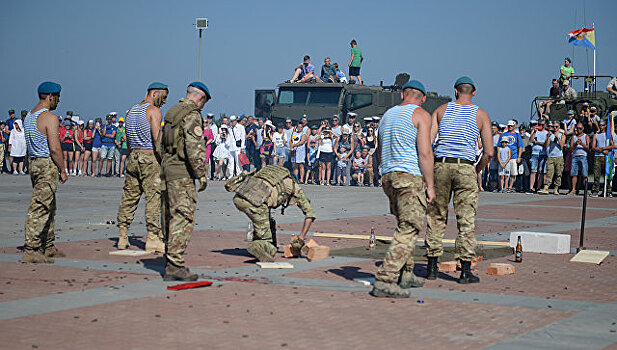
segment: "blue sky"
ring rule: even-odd
[[[456,1],[217,1],[37,1],[3,1],[0,16],[0,65],[1,87],[0,110],[32,108],[37,101],[35,90],[40,81],[53,80],[63,85],[59,114],[71,109],[86,119],[102,116],[111,111],[122,113],[143,98],[147,85],[153,81],[167,82],[170,87],[170,97],[164,111],[182,96],[188,83],[198,78],[198,35],[193,25],[195,17],[207,17],[210,23],[203,40],[203,80],[210,88],[213,98],[204,108],[205,112],[234,114],[253,113],[254,88],[270,88],[291,77],[293,69],[307,53],[319,69],[326,55],[345,66],[349,58],[349,40],[356,39],[366,58],[362,67],[362,76],[368,84],[392,83],[397,72],[407,72],[441,95],[453,95],[452,83],[460,75],[469,75],[475,80],[478,90],[475,101],[495,120],[502,121],[515,117],[522,121],[529,118],[530,102],[535,95],[547,95],[551,79],[556,77],[564,56],[572,56],[577,74],[592,70],[592,55],[583,48],[567,45],[567,32],[595,22],[598,74],[617,75],[617,32],[614,25],[617,1]],[[601,81],[599,87],[604,88],[607,81]]]

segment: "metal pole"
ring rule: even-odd
[[[584,183],[584,194],[582,212],[581,224],[580,237],[579,246],[577,250],[577,253],[583,250],[584,234],[585,221],[586,209],[587,200],[588,188],[587,189],[588,182],[586,178],[583,183]]]
[[[593,86],[594,84],[593,88],[594,94],[596,91],[596,56],[596,51],[594,48],[593,53],[593,75],[594,73]]]
[[[198,81],[202,81],[202,29],[199,29],[199,55],[198,64],[199,70],[198,77]]]

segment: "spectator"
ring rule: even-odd
[[[549,134],[544,144],[547,149],[547,177],[542,190],[537,193],[544,195],[548,194],[548,189],[553,181],[555,186],[553,194],[559,195],[559,188],[561,185],[561,179],[564,166],[563,149],[565,144],[566,138],[563,132],[560,128],[559,123],[555,121],[555,122],[549,124]]]
[[[59,132],[61,144],[64,160],[64,164],[66,171],[66,176],[70,175],[69,169],[71,169],[71,162],[73,161],[74,147],[74,131],[71,126],[71,120],[67,117],[59,128]]]
[[[548,135],[548,133],[545,129],[545,120],[539,120],[538,125],[531,133],[530,138],[530,142],[532,146],[531,157],[531,165],[530,188],[529,192],[535,192],[541,188],[545,182],[546,171],[547,153],[545,145]],[[536,175],[538,176],[536,180]]]
[[[80,174],[87,175],[94,173],[94,165],[95,163],[93,159],[92,163],[92,171],[90,172],[88,168],[88,164],[93,148],[94,121],[90,120],[89,119],[88,123],[83,132],[83,138],[84,154],[82,164],[81,162]]]
[[[320,129],[318,126],[314,125],[310,128],[311,133],[308,137],[309,143],[311,142],[309,141],[315,141],[317,145],[318,141],[318,136]]]
[[[291,140],[291,148],[290,146],[293,169],[293,171],[299,183],[302,183],[304,176],[304,166],[306,155],[306,142],[308,137],[306,133],[303,131],[303,127],[302,123],[298,123],[295,129],[292,133]]]
[[[339,115],[333,115],[331,119],[331,128],[333,132],[338,136],[336,137],[340,137],[342,133],[342,127],[340,124],[340,120],[338,116]]]
[[[617,77],[613,77],[609,82],[606,89],[610,95],[614,98],[617,98]]]
[[[588,102],[584,102],[582,107],[579,113],[580,118],[579,120],[583,125],[585,134],[593,134],[591,133],[597,131],[597,129],[593,130],[594,126],[591,120],[591,114],[590,107]]]
[[[216,138],[219,132],[218,127],[213,121],[215,115],[211,113],[207,113],[206,118],[206,122],[209,126],[212,131],[213,139],[211,143],[210,144],[210,154],[211,156],[216,147]],[[216,162],[211,160],[210,165],[210,179],[214,181],[214,176],[216,169]]]
[[[246,133],[245,140],[246,140],[245,147],[246,154],[249,160],[253,163],[256,169],[261,165],[261,159],[259,153],[257,144],[258,130],[259,128],[254,119],[252,115],[241,119],[243,120],[246,119],[245,132]]]
[[[559,100],[562,94],[561,91],[561,87],[559,86],[559,82],[556,78],[552,80],[552,85],[549,91],[549,99],[540,103],[539,106],[542,115],[543,114],[549,115],[550,113],[550,106],[558,100]]]
[[[91,177],[97,176],[101,176],[101,167],[100,163],[102,159],[99,157],[102,145],[101,124],[100,118],[97,118],[93,132],[92,154],[91,173]]]
[[[126,139],[126,129],[124,125],[124,118],[120,117],[118,120],[118,125],[115,138],[115,144],[119,154],[120,160],[118,170],[119,177],[123,178],[124,176],[125,165],[126,159],[129,153],[128,151],[128,147]]]
[[[337,81],[343,83],[347,83],[347,79],[343,72],[340,69],[338,63],[335,63],[334,66],[335,68]]]
[[[9,169],[10,165],[5,168],[6,164],[5,159],[7,148],[9,136],[6,124],[4,121],[0,121],[0,174],[5,172],[10,173]]]
[[[117,129],[113,124],[111,115],[107,115],[105,124],[101,130],[101,138],[102,144],[100,154],[101,159],[99,163],[99,176],[103,176],[107,177],[111,176],[112,170],[112,163],[114,155],[115,145],[115,140]],[[105,171],[106,172],[102,173],[102,165],[105,161]]]
[[[15,111],[11,109],[11,110],[8,111],[9,117],[6,121],[6,124],[10,133],[14,128],[14,124],[16,119]]]
[[[356,40],[351,40],[350,44],[351,46],[351,55],[350,60],[348,65],[349,67],[349,75],[351,84],[355,83],[354,78],[355,76],[357,79],[359,84],[362,85],[363,83],[360,74],[360,70],[361,64],[364,58],[361,51],[357,46]]]
[[[515,128],[516,124],[514,120],[510,120],[507,124],[507,131],[501,134],[502,140],[505,138],[507,140],[507,144],[511,151],[511,159],[509,163],[510,169],[510,176],[509,181],[508,188],[507,192],[512,192],[514,183],[519,172],[519,165],[522,161],[523,147],[523,141],[519,133],[517,133]]]
[[[302,132],[303,132],[308,135],[310,132],[308,125],[308,118],[306,114],[304,114],[300,119],[299,125],[300,123],[302,126]]]
[[[361,148],[364,144],[365,140],[361,130],[361,126],[359,122],[355,122],[353,126],[353,130],[351,133],[351,146],[353,150],[355,150]]]
[[[530,134],[524,125],[521,125],[517,131],[521,137],[523,141],[523,145],[524,149],[521,157],[522,159],[518,166],[518,171],[517,184],[515,186],[519,192],[528,192],[530,188],[530,166],[532,151],[532,146],[530,143]],[[531,129],[534,130],[537,128],[537,121],[531,121]]]
[[[246,136],[245,127],[241,124],[236,116],[230,116],[230,125],[229,136],[232,140],[232,146],[233,146],[230,150],[231,156],[228,163],[227,170],[227,177],[229,178],[233,176],[238,175],[242,172],[242,168],[239,162],[239,155],[245,151],[245,147]],[[241,118],[242,122],[244,123],[244,118]]]
[[[324,60],[324,65],[322,66],[319,81],[325,83],[332,83],[337,81],[336,69],[335,68],[331,63],[330,57],[326,57]]]
[[[591,124],[591,128],[592,132],[597,132],[600,128],[599,124],[601,120],[601,119],[599,115],[597,115],[597,107],[593,106],[590,107],[589,121]]]
[[[227,178],[225,174],[227,174],[230,172],[225,168],[233,165],[233,160],[231,152],[232,149],[235,149],[235,143],[232,136],[230,134],[228,126],[224,124],[222,124],[219,129],[219,133],[216,139],[217,146],[213,154],[213,160],[217,163],[217,167],[214,175],[216,180],[220,181]]]
[[[287,168],[291,171],[293,171],[293,170],[290,159],[290,148],[291,136],[293,132],[294,128],[293,123],[291,119],[287,118],[285,124],[284,130],[286,143],[285,144],[285,163],[281,164]]]
[[[303,63],[296,67],[294,74],[292,78],[289,82],[294,83],[303,83],[311,81],[315,78],[314,70],[314,66],[310,62],[310,58],[307,54],[304,58]]]
[[[362,157],[362,153],[358,148],[354,153],[354,157],[352,162],[351,175],[352,179],[354,180],[353,183],[354,186],[361,186],[364,182],[364,173],[366,161]]]
[[[318,178],[318,173],[317,175],[318,168],[318,164],[317,153],[318,155],[317,140],[312,138],[309,142],[309,146],[307,149],[307,165],[308,165],[305,177],[305,183],[309,184],[317,184]]]
[[[80,120],[78,124],[73,124],[73,129],[75,137],[73,146],[74,152],[74,157],[73,168],[71,174],[72,176],[83,175],[80,171],[80,166],[83,162],[84,149],[83,142],[84,142],[83,131],[84,122]]]
[[[214,132],[212,128],[213,123],[212,122],[212,118],[206,118],[206,120],[204,123],[204,137],[206,148],[206,172],[207,170],[212,168],[209,166],[211,156],[212,154],[212,147],[214,143]]]
[[[488,171],[488,179],[485,180],[485,186],[491,191],[495,192],[506,187],[500,186],[499,168],[500,168],[498,157],[492,157],[489,162]],[[493,146],[494,154],[498,154],[498,148],[501,143],[500,139],[499,124],[496,122],[492,122],[491,127],[491,131],[493,139]],[[509,171],[508,174],[509,177]]]
[[[272,135],[272,140],[274,144],[275,149],[274,154],[274,164],[283,165],[285,161],[286,153],[286,146],[287,142],[286,133],[284,132],[284,128],[282,124],[278,124],[276,131]]]
[[[339,186],[343,186],[346,184],[347,180],[346,176],[347,172],[347,168],[349,163],[349,159],[347,156],[348,151],[344,144],[340,143],[336,149],[335,148],[336,154],[336,161],[335,176],[336,182]],[[348,134],[342,134],[345,135],[348,139]]]
[[[562,95],[564,99],[568,99],[569,100],[577,98],[577,93],[575,89],[571,87],[570,82],[569,80],[565,80],[564,82],[563,80],[563,93]]]
[[[276,157],[277,148],[273,140],[274,126],[269,119],[264,124],[261,134],[262,134],[262,143],[260,147],[261,167],[262,168],[273,163],[274,158]]]
[[[594,180],[591,197],[598,197],[598,193],[602,193],[601,184],[605,174],[605,168],[606,156],[610,151],[603,149],[608,145],[606,135],[606,126],[607,126],[605,121],[600,121],[599,126],[599,131],[594,134],[593,137],[591,149],[594,153],[594,169],[593,167]]]
[[[500,182],[500,186],[501,188],[500,192],[505,193],[507,189],[512,190],[507,186],[509,185],[510,169],[509,163],[511,159],[511,150],[508,146],[508,142],[507,138],[502,138],[499,145],[497,152],[497,159],[499,167],[498,173]]]
[[[565,57],[564,59],[564,63],[565,64],[560,67],[560,80],[562,84],[562,85],[566,85],[566,81],[569,83],[567,84],[571,83],[572,76],[574,75],[574,70],[572,66],[571,68],[571,60],[569,57]]]
[[[320,185],[330,186],[329,180],[331,176],[331,164],[334,157],[334,148],[336,140],[336,134],[331,131],[328,121],[323,121],[326,122],[322,124],[319,136],[319,149],[320,175],[319,174]]]
[[[375,173],[374,164],[377,163],[376,151],[378,147],[378,139],[375,134],[376,130],[375,130],[374,126],[369,126],[367,129],[367,134],[365,139],[366,141],[366,146],[368,149],[368,155],[371,160],[371,164],[372,168],[370,173],[374,175]],[[373,183],[377,188],[378,184],[375,178],[372,177],[368,179],[369,184]]]
[[[355,122],[357,115],[357,114],[352,112],[348,112],[347,115],[347,121],[342,127],[343,131],[345,131],[350,134],[353,132],[353,126]]]
[[[23,126],[21,119],[14,120],[13,129],[10,134],[9,139],[9,152],[12,159],[13,174],[16,175],[18,174],[25,175],[24,168],[24,164],[26,153],[26,141]]]
[[[572,152],[572,162],[570,174],[571,178],[572,187],[568,195],[578,194],[578,189],[577,184],[579,175],[581,178],[581,183],[586,184],[588,173],[587,153],[589,149],[590,141],[589,136],[585,134],[583,124],[579,122],[575,129],[575,134],[572,138],[570,148]]]
[[[361,148],[361,159],[363,160],[363,164],[359,166],[361,171],[361,177],[356,178],[352,176],[353,180],[358,184],[363,185],[370,186],[374,176],[373,169],[372,159],[369,154],[369,149],[366,145]],[[356,163],[354,159],[354,164]]]
[[[565,129],[565,133],[568,137],[569,136],[573,135],[575,130],[574,130],[577,123],[577,121],[575,117],[575,111],[573,110],[568,110],[567,113],[567,118],[564,122]]]

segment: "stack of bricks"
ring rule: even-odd
[[[300,250],[292,248],[291,244],[284,245],[284,258],[295,258],[301,256],[301,255],[307,257],[309,261],[324,260],[328,258],[330,250],[329,246],[324,246],[320,245],[312,239],[305,243],[304,247]],[[292,235],[292,240],[294,237]]]

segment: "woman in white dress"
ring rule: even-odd
[[[215,150],[212,155],[216,164],[216,169],[214,178],[218,181],[222,180],[226,171],[225,171],[230,159],[232,156],[230,152],[231,148],[234,147],[232,137],[230,137],[228,127],[225,125],[221,125],[219,132],[215,137],[215,141],[217,145]]]

